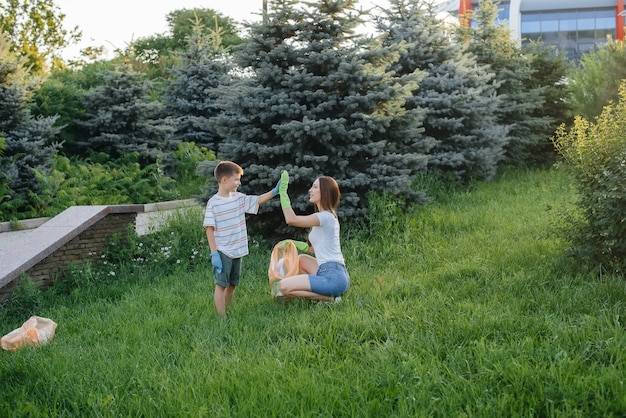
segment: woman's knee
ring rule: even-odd
[[[279,289],[283,295],[287,295],[293,291],[304,290],[310,291],[310,285],[308,275],[303,274],[280,280],[278,285]]]
[[[300,268],[299,269],[301,273],[310,274],[315,274],[318,268],[317,261],[314,257],[306,254],[299,254],[299,264]]]

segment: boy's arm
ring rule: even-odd
[[[258,204],[260,205],[270,200],[275,196],[272,190],[261,195],[259,195],[258,200]]]
[[[216,269],[217,273],[221,273],[223,268],[221,258],[217,250],[217,246],[214,233],[214,226],[208,226],[204,229],[206,230],[207,239],[209,243],[211,254],[211,262],[214,268]]]
[[[279,194],[279,189],[281,182],[280,178],[276,185],[272,190],[261,195],[259,195],[258,202],[259,206],[260,205],[270,200],[275,196]]]
[[[217,246],[215,238],[214,230],[214,226],[207,226],[205,229],[207,238],[211,253],[213,253],[217,252]]]

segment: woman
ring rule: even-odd
[[[340,198],[340,191],[337,183],[332,177],[322,176],[316,179],[309,191],[309,201],[315,205],[315,213],[308,215],[297,215],[291,207],[291,203],[287,191],[289,177],[287,171],[282,171],[279,193],[286,223],[293,226],[311,229],[308,239],[311,245],[308,249],[315,257],[304,254],[299,255],[300,274],[278,281],[279,291],[276,296],[283,296],[287,298],[304,298],[325,301],[333,301],[348,290],[350,282],[340,244],[340,226],[337,216],[336,211]],[[307,251],[306,246],[302,250]]]

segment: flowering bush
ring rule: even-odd
[[[103,270],[110,268],[113,273],[118,266],[134,269],[153,269],[161,273],[171,271],[179,266],[188,270],[203,264],[210,268],[210,259],[208,246],[199,215],[196,210],[179,211],[168,219],[168,225],[162,230],[146,235],[138,236],[131,225],[126,231],[125,235],[117,234],[112,238],[110,244],[105,250],[99,263]]]

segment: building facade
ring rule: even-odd
[[[503,0],[498,3],[499,14],[498,19],[509,26],[512,38],[518,40],[523,44],[532,40],[540,40],[547,45],[552,45],[565,52],[570,59],[577,59],[582,54],[594,48],[607,42],[607,36],[622,41],[624,37],[624,0]],[[479,0],[450,0],[445,2],[449,13],[457,15],[463,23],[463,16],[471,16],[471,10],[478,7]]]

